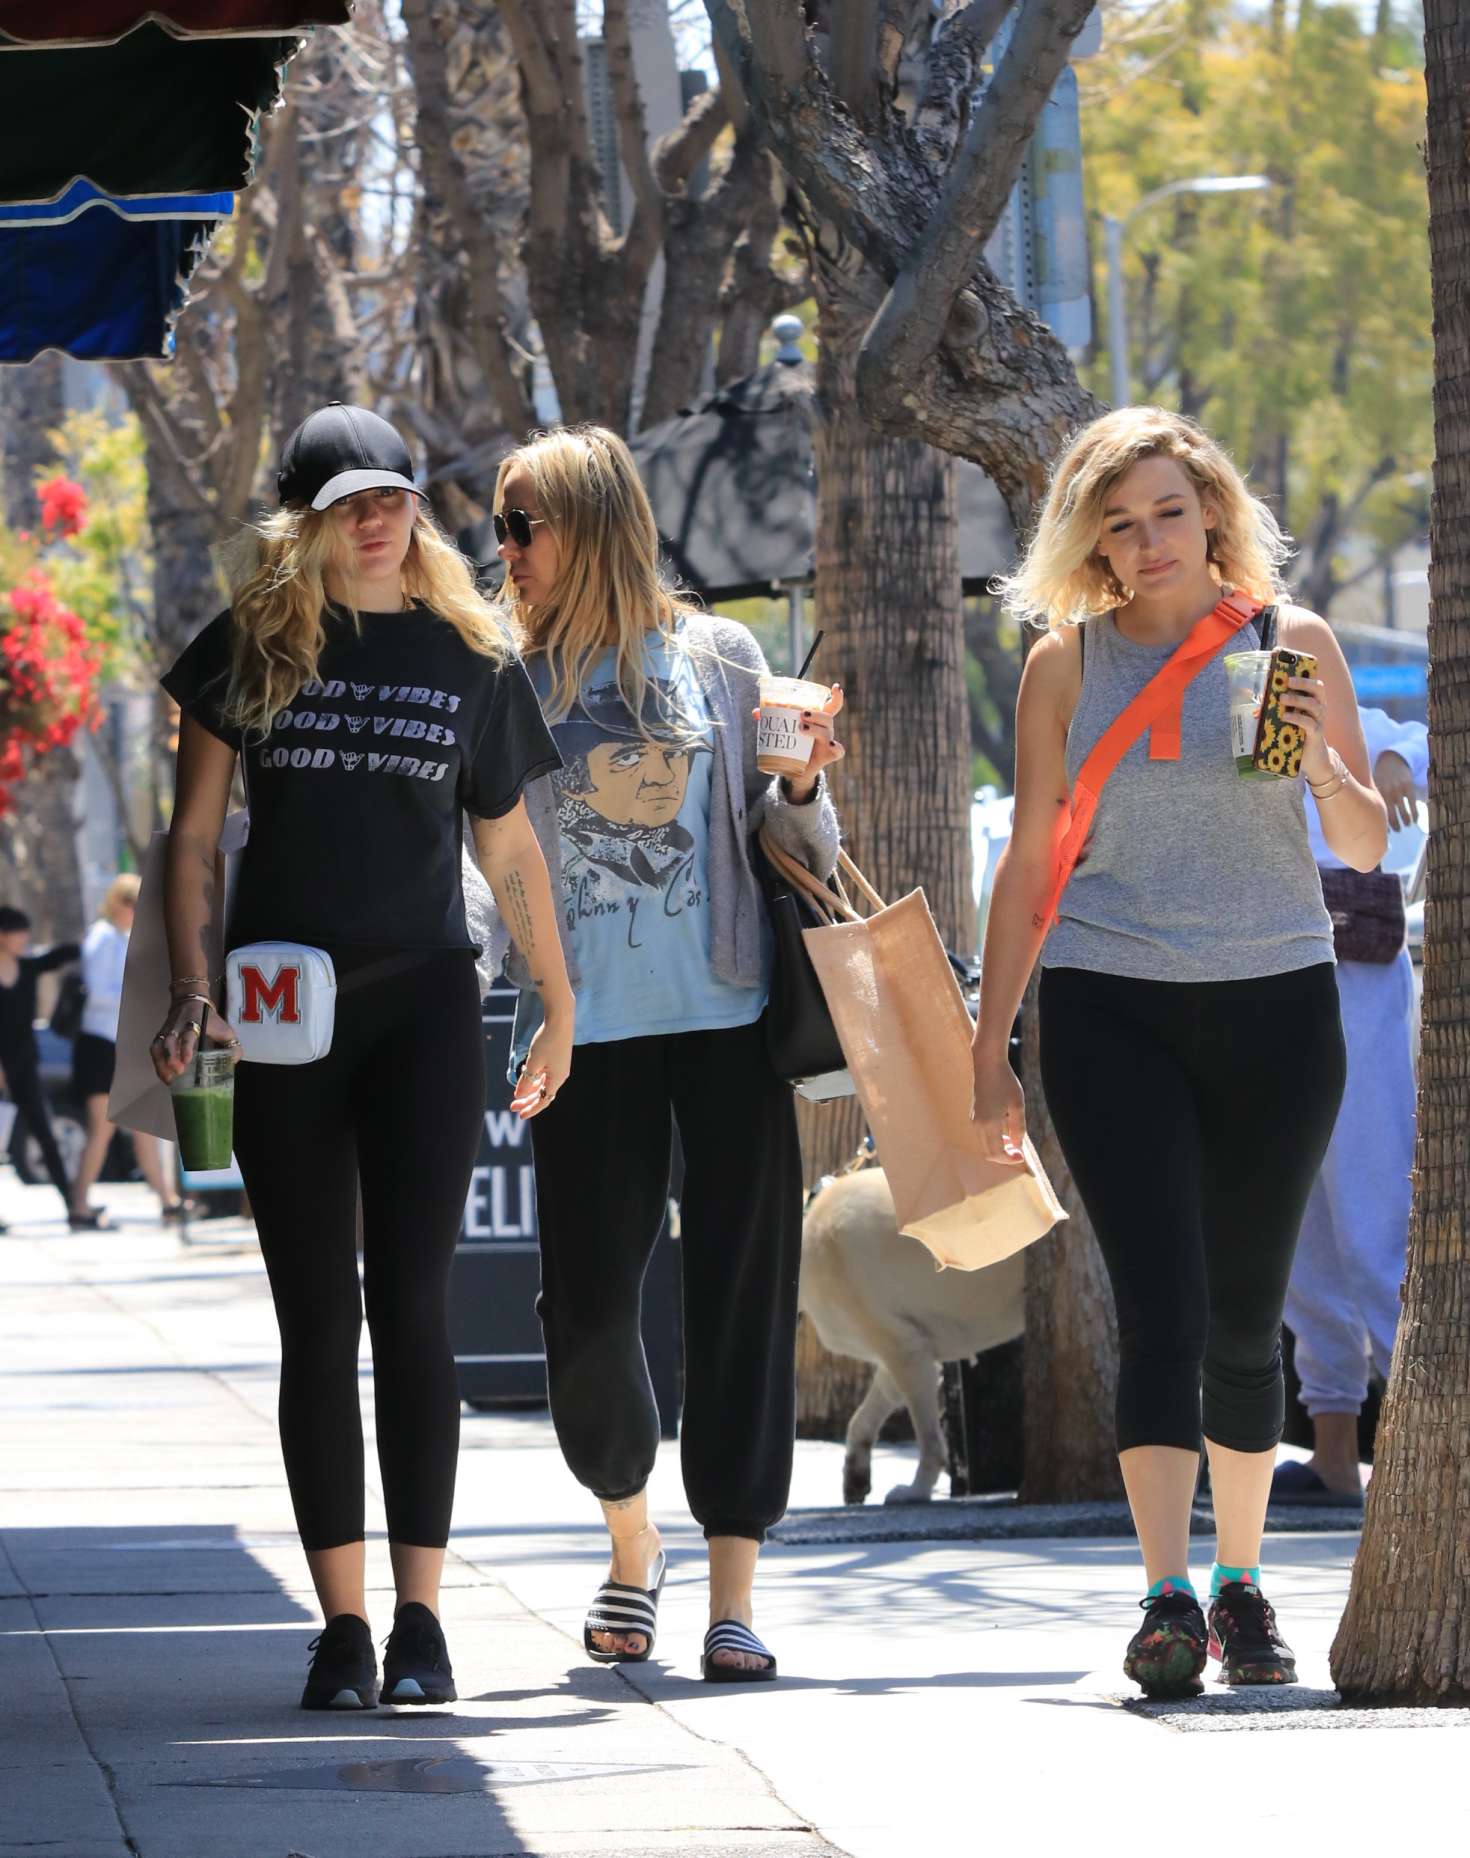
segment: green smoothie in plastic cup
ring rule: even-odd
[[[182,1166],[192,1172],[229,1168],[232,1158],[234,1086],[234,1059],[231,1052],[222,1050],[198,1050],[187,1070],[171,1083],[170,1088]]]
[[[1265,698],[1272,653],[1261,650],[1243,650],[1226,654],[1223,661],[1228,682],[1232,747],[1237,772],[1242,778],[1255,779],[1275,778],[1252,765],[1261,709]]]

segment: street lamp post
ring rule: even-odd
[[[1262,190],[1272,185],[1270,178],[1262,174],[1216,177],[1195,177],[1170,183],[1143,196],[1123,218],[1103,214],[1106,259],[1108,274],[1109,340],[1112,403],[1116,408],[1129,404],[1131,400],[1128,353],[1128,340],[1122,269],[1123,241],[1127,227],[1140,212],[1168,197],[1183,194],[1210,194]]]

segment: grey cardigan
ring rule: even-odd
[[[712,967],[719,978],[729,984],[755,988],[761,984],[761,917],[765,906],[750,860],[750,844],[764,822],[778,845],[824,878],[835,868],[841,834],[824,778],[809,803],[797,806],[784,798],[779,782],[757,769],[755,711],[758,706],[758,679],[768,669],[758,642],[744,625],[717,616],[690,616],[684,630],[714,726],[709,859]],[[486,989],[503,967],[516,986],[528,988],[530,979],[501,919],[475,859],[467,851],[463,876],[470,936],[481,944],[480,974]],[[525,795],[528,813],[550,871],[554,898],[561,896],[562,869],[555,793],[551,776],[529,782]],[[568,973],[574,987],[580,981],[561,908],[557,912]]]

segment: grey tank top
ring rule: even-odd
[[[1231,981],[1293,971],[1334,960],[1332,932],[1308,838],[1302,782],[1239,777],[1230,742],[1227,686],[1221,650],[1187,687],[1183,695],[1181,759],[1151,762],[1147,731],[1130,747],[1101,791],[1090,837],[1060,900],[1058,919],[1042,949],[1041,964],[1165,981]],[[1134,644],[1119,632],[1112,613],[1085,621],[1082,689],[1067,737],[1066,766],[1069,785],[1104,731],[1165,663],[1175,648]],[[1258,635],[1247,627],[1239,648],[1256,648]]]

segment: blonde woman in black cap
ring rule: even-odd
[[[252,817],[227,930],[227,947],[282,940],[328,951],[339,986],[330,1050],[310,1063],[243,1064],[237,1075],[235,1145],[256,1220],[282,1337],[280,1429],[296,1518],[325,1618],[302,1699],[303,1708],[372,1708],[380,1692],[364,1597],[365,1496],[357,1358],[364,1303],[372,1340],[377,1442],[397,1600],[381,1683],[385,1703],[443,1703],[456,1695],[437,1603],[457,1460],[459,1400],[446,1321],[446,1283],[480,1135],[485,1077],[474,947],[467,931],[461,869],[462,815],[470,814],[479,862],[541,999],[546,1020],[530,1052],[513,1107],[530,1117],[554,1100],[571,1064],[573,1010],[546,868],[521,800],[526,782],[560,765],[532,687],[498,619],[416,495],[407,448],[391,426],[368,411],[335,403],[311,416],[287,442],[279,476],[281,509],[262,523],[230,607],[205,628],[162,681],[183,711],[165,901],[174,1003],[152,1047],[163,1080],[180,1075],[200,1039],[235,1046],[205,949],[218,844],[238,760]],[[361,1290],[355,1236],[360,1180],[364,1246]]]

